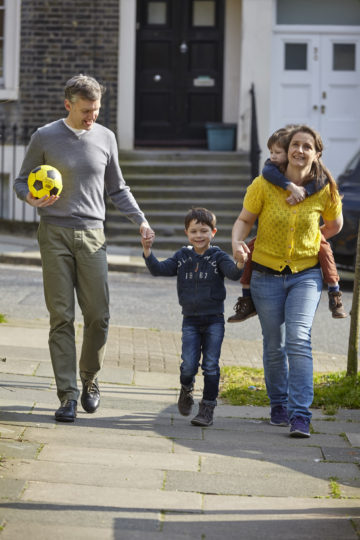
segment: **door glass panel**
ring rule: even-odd
[[[147,24],[152,25],[166,25],[166,1],[151,1],[148,3]]]
[[[211,27],[215,26],[215,0],[210,1],[204,0],[193,0],[192,26]]]
[[[285,43],[285,70],[307,70],[307,43]]]
[[[355,44],[333,44],[333,71],[355,71]]]
[[[294,24],[299,25],[303,24],[310,25],[360,25],[360,0],[302,0],[277,0],[276,24]]]

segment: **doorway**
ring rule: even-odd
[[[223,66],[224,14],[224,0],[137,0],[137,11],[135,115],[135,146],[179,146],[202,147],[206,145],[205,122],[222,122]]]
[[[358,105],[360,101],[360,35],[351,33],[323,33],[279,34],[275,36],[275,61],[272,94],[271,121],[271,131],[287,124],[300,123],[308,124],[321,133],[325,149],[323,156],[324,162],[336,178],[360,146],[360,109]]]

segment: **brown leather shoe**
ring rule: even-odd
[[[344,309],[342,302],[342,295],[341,291],[328,291],[329,303],[329,309],[332,313],[332,317],[335,318],[346,318],[347,314]]]
[[[227,322],[232,323],[241,322],[253,316],[257,315],[256,309],[253,302],[251,296],[247,296],[245,297],[239,297],[236,304],[235,303],[234,309],[236,313],[228,318]]]

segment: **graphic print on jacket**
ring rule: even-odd
[[[197,254],[191,247],[183,247],[172,256],[164,261],[158,261],[152,253],[145,261],[152,275],[171,276],[177,275],[177,292],[183,315],[187,316],[203,314],[222,314],[224,310],[224,302],[226,295],[224,283],[224,277],[234,280],[238,280],[243,272],[237,268],[235,262],[217,246],[212,246],[202,255]]]

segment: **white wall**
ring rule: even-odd
[[[223,91],[223,122],[237,123],[239,104],[240,61],[241,41],[241,0],[226,0],[225,7],[224,51],[224,68]]]
[[[135,79],[136,61],[135,57],[136,43],[136,0],[119,0],[119,44],[118,67],[118,95],[117,118],[117,131],[119,148],[124,150],[133,149],[134,145],[135,105]]]
[[[262,151],[261,160],[265,160],[267,153],[267,148],[266,144],[269,136],[270,110],[271,55],[272,43],[272,33],[275,10],[275,0],[242,0],[241,54],[240,59],[240,81],[238,127],[238,148],[248,151],[250,146],[250,132],[251,100],[250,92],[251,84],[255,85],[259,139],[260,146]]]

